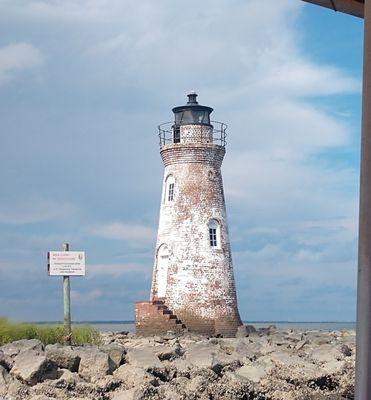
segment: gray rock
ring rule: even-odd
[[[94,382],[94,389],[99,393],[106,393],[114,390],[120,386],[121,382],[120,380],[116,378],[111,375],[107,375],[101,378],[100,378]]]
[[[65,387],[69,385],[74,385],[79,382],[83,382],[83,379],[75,372],[71,372],[70,370],[66,369],[61,369],[59,370],[58,371],[58,375],[56,380],[51,383],[52,386],[57,387]]]
[[[270,336],[268,335],[270,335],[277,330],[277,327],[274,325],[270,325],[267,327],[260,328],[259,327],[258,332],[262,334]]]
[[[189,347],[185,354],[185,359],[195,367],[200,368],[208,368],[212,370],[218,374],[227,366],[233,366],[233,368],[238,368],[241,364],[239,360],[240,357],[236,353],[228,354],[224,352],[219,348],[211,345],[207,343],[198,343]]]
[[[283,332],[279,332],[271,331],[268,342],[277,346],[286,346],[290,343],[288,343],[287,334]]]
[[[8,386],[7,396],[10,400],[17,399],[27,399],[30,397],[29,394],[29,388],[28,386],[17,379],[12,379],[14,380],[11,380]]]
[[[127,364],[124,364],[114,371],[113,376],[118,379],[122,381],[129,387],[134,387],[139,385],[145,382],[152,384],[156,383],[154,376],[149,373],[142,368],[141,368]]]
[[[350,347],[348,345],[344,344],[342,344],[339,349],[342,354],[347,357],[350,357],[352,355],[352,351]]]
[[[324,334],[320,332],[312,331],[308,331],[310,332],[306,332],[305,337],[311,345],[312,344],[318,346],[324,345],[330,343],[331,339],[328,334]]]
[[[161,348],[161,350],[157,352],[156,351],[156,356],[162,361],[169,360],[173,360],[176,358],[180,357],[184,354],[185,350],[178,344],[173,347],[167,347]]]
[[[247,380],[254,382],[258,382],[264,377],[271,372],[274,367],[275,367],[275,363],[267,356],[260,359],[254,363],[247,364],[238,369],[235,370],[235,374]]]
[[[7,386],[10,380],[9,374],[8,373],[6,369],[2,366],[0,366],[0,395],[5,395],[7,391]]]
[[[188,361],[182,358],[177,358],[179,359],[176,359],[171,362],[171,366],[173,366],[176,370],[178,376],[189,376],[189,373],[193,367],[193,365]]]
[[[124,360],[126,352],[124,347],[123,346],[116,343],[111,343],[100,347],[100,350],[104,352],[110,356],[111,360],[115,363],[117,369],[124,361]]]
[[[88,381],[94,382],[108,374],[112,374],[116,367],[115,363],[111,359],[109,355],[92,346],[86,346],[88,347],[83,347],[77,350],[80,357],[80,362],[78,371],[79,375]]]
[[[47,358],[55,362],[60,368],[69,370],[72,372],[77,372],[79,367],[80,357],[77,353],[72,347],[68,346],[64,346],[60,344],[52,344],[46,346],[45,350],[45,354]]]
[[[189,347],[185,354],[185,359],[193,365],[197,367],[204,368],[212,368],[215,364],[215,350],[213,346],[211,346],[207,343],[198,343]]]
[[[325,344],[323,345],[314,347],[312,351],[309,353],[309,357],[318,362],[329,362],[337,360],[341,360],[344,356],[343,355],[338,348],[337,348],[330,344]]]
[[[1,366],[8,370],[10,369],[10,366],[8,365],[7,358],[2,350],[0,350],[0,366]]]
[[[295,349],[298,350],[300,350],[304,348],[304,346],[308,344],[309,343],[308,340],[304,339],[299,341],[298,341],[296,345],[295,344]]]
[[[336,360],[329,362],[325,363],[322,367],[323,373],[323,375],[333,375],[341,373],[343,369],[345,366],[345,362],[343,361],[334,361]]]
[[[13,365],[15,357],[20,353],[25,352],[31,350],[41,355],[44,351],[44,346],[40,340],[34,339],[27,340],[26,338],[21,340],[15,341],[11,343],[6,344],[1,347],[0,348],[3,354],[4,361],[7,366],[6,368],[10,369]]]
[[[145,369],[146,370],[159,368],[163,368],[163,365],[159,359],[154,353],[153,348],[136,348],[128,350],[126,356],[126,360],[130,365]]]
[[[136,396],[135,393],[137,389],[136,388],[132,388],[132,389],[121,391],[117,393],[113,396],[112,400],[136,400]]]
[[[255,333],[256,331],[255,327],[251,325],[242,325],[238,327],[236,334],[236,338],[248,337],[251,333]]]
[[[14,360],[14,364],[10,372],[11,375],[32,386],[46,379],[57,379],[57,365],[52,361],[47,359],[45,355],[41,355],[36,352],[32,350],[26,350],[28,351],[23,351],[16,356]]]

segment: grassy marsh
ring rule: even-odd
[[[41,325],[30,323],[17,323],[11,322],[5,319],[0,319],[0,346],[10,342],[22,339],[38,339],[46,345],[56,343],[64,343],[65,337],[63,325]],[[101,339],[100,334],[98,331],[87,325],[72,326],[72,340],[74,344],[83,344],[87,343],[92,344],[100,344]]]

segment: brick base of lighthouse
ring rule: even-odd
[[[136,302],[135,307],[135,320],[136,334],[140,336],[148,336],[160,334],[165,334],[169,331],[180,333],[184,331],[186,327],[178,317],[167,307],[163,301],[159,300],[152,301],[148,301]]]
[[[148,336],[164,334],[170,331],[177,333],[182,333],[186,331],[192,332],[208,336],[213,336],[220,335],[224,337],[234,337],[236,333],[238,326],[242,325],[239,315],[225,316],[213,319],[200,318],[186,311],[180,311],[176,314],[167,306],[163,300],[156,300],[152,301],[144,301],[135,303],[135,320],[136,334],[139,336]]]

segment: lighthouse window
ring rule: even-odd
[[[168,196],[168,201],[173,201],[174,199],[174,183],[170,183],[169,185]]]
[[[211,220],[209,224],[209,242],[211,247],[218,247],[219,245],[219,225],[218,221],[214,220]]]
[[[209,228],[210,242],[210,246],[213,247],[217,247],[217,229],[215,228]]]
[[[180,128],[181,127],[177,126],[173,128],[173,135],[174,133],[173,142],[176,143],[180,143]]]
[[[169,175],[166,179],[165,181],[164,192],[164,197],[163,201],[166,203],[172,202],[174,201],[175,193],[175,180],[173,175]]]

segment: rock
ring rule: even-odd
[[[201,370],[196,370],[194,375],[192,375],[186,386],[185,390],[188,397],[197,399],[199,394],[206,391],[208,386],[214,383],[217,379],[217,375],[209,369],[199,369]]]
[[[65,387],[69,385],[74,385],[79,382],[83,382],[83,379],[75,372],[71,372],[70,370],[66,369],[62,369],[58,370],[58,375],[56,380],[51,383],[54,387]]]
[[[163,365],[159,359],[154,353],[152,348],[137,348],[133,349],[129,349],[126,355],[126,360],[130,365],[145,369],[146,370],[158,368],[163,368]]]
[[[6,369],[2,366],[0,366],[0,396],[2,396],[6,394],[7,390],[7,386],[10,380],[9,374],[8,373]]]
[[[136,388],[132,388],[132,389],[122,391],[115,394],[112,398],[112,400],[136,400],[136,398],[135,393],[137,389]]]
[[[259,328],[258,331],[259,332],[262,334],[270,336],[269,335],[271,334],[278,329],[277,328],[275,325],[270,325],[267,327]]]
[[[306,331],[305,337],[309,342],[309,343],[319,346],[327,344],[331,341],[331,339],[328,334],[324,335],[323,333],[314,331],[308,331],[307,333]]]
[[[21,340],[15,341],[11,343],[6,344],[1,347],[0,348],[4,356],[5,360],[4,360],[7,365],[9,369],[13,366],[14,358],[20,353],[25,352],[31,350],[41,355],[44,351],[44,346],[40,340],[34,339],[27,340],[26,338]]]
[[[57,365],[52,361],[47,359],[45,355],[41,355],[36,352],[32,350],[28,350],[20,353],[16,356],[14,360],[14,364],[10,372],[11,375],[32,386],[39,382],[41,382],[46,379],[57,379]]]
[[[239,357],[236,353],[230,354],[225,353],[222,349],[217,346],[214,346],[209,343],[197,343],[189,347],[185,354],[185,359],[195,367],[200,368],[207,368],[211,369],[218,374],[221,372],[224,367],[233,365],[235,363],[234,368],[240,367],[241,363],[240,364]]]
[[[288,344],[287,334],[284,332],[279,332],[271,331],[268,342],[276,346],[285,346],[285,344],[287,348]]]
[[[115,363],[111,359],[109,355],[92,346],[86,346],[78,349],[78,353],[80,357],[80,362],[78,371],[79,375],[88,381],[93,382],[103,377],[108,374],[112,374],[116,367]]]
[[[343,354],[341,353],[339,349],[330,344],[325,344],[323,345],[314,347],[312,351],[308,355],[314,360],[318,362],[329,362],[337,360],[341,360],[343,358]]]
[[[249,358],[250,359],[254,358],[259,357],[263,354],[263,345],[259,342],[251,342],[247,339],[239,339],[237,343],[235,344],[233,353],[241,359],[245,357]]]
[[[185,359],[193,365],[197,367],[204,368],[212,368],[215,364],[215,352],[214,348],[207,344],[202,343],[198,343],[189,347],[185,354]]]
[[[20,381],[16,379],[12,379],[14,380],[11,380],[8,386],[8,388],[7,397],[11,400],[16,399],[18,400],[19,398],[24,399],[28,399],[29,397],[29,387]]]
[[[193,365],[188,361],[184,359],[180,358],[176,359],[171,362],[171,366],[173,366],[176,370],[177,377],[178,376],[180,376],[185,377],[183,376],[189,377],[190,370],[193,368]]]
[[[143,383],[143,382],[147,382],[151,384],[155,384],[156,382],[155,378],[149,373],[143,369],[136,366],[133,366],[128,364],[124,364],[117,369],[113,374],[114,377],[121,380],[129,387],[134,387],[139,385]]]
[[[169,360],[173,360],[176,358],[180,357],[184,354],[185,350],[178,344],[173,347],[167,347],[161,348],[161,350],[155,354],[162,361]]]
[[[345,365],[345,362],[343,361],[331,361],[326,363],[322,366],[323,372],[324,370],[323,375],[333,375],[338,374],[341,372]]]
[[[111,343],[100,347],[100,350],[104,352],[110,356],[111,360],[115,363],[117,369],[122,363],[123,363],[126,352],[124,347],[123,346],[116,343]]]
[[[256,332],[256,329],[251,325],[242,325],[237,328],[236,337],[236,338],[240,338],[247,337],[252,333]]]
[[[69,370],[72,372],[77,372],[79,367],[80,357],[74,349],[70,346],[64,346],[60,344],[52,344],[46,346],[45,351],[47,358],[55,362],[60,368]]]
[[[97,392],[102,393],[106,393],[114,390],[120,386],[121,382],[120,380],[116,378],[111,375],[107,375],[101,378],[100,378],[94,382],[94,387]]]
[[[266,356],[267,357],[263,357],[256,362],[255,363],[247,364],[238,369],[235,370],[235,374],[245,379],[249,380],[253,382],[258,382],[269,373],[275,366],[274,362]]]
[[[303,347],[309,343],[308,340],[304,339],[299,341],[298,341],[296,345],[295,344],[295,349],[297,350],[301,350]]]
[[[352,354],[352,352],[351,348],[347,345],[346,344],[342,344],[339,349],[342,354],[346,357],[350,357]]]
[[[6,357],[3,351],[1,349],[0,351],[0,366],[4,367],[5,369],[9,369],[9,366],[6,360]]]

